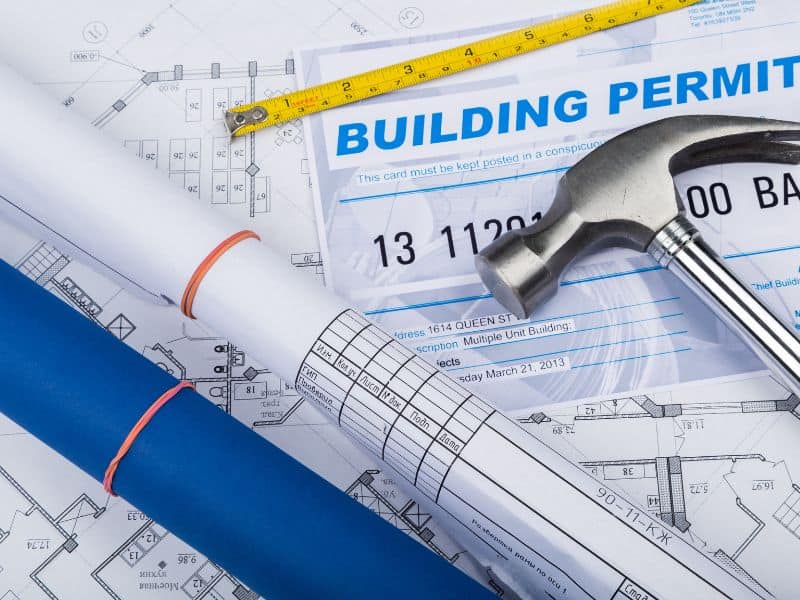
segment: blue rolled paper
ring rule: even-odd
[[[157,413],[119,466],[113,484],[114,491],[270,600],[289,598],[405,599],[430,597],[460,599],[492,597],[487,590],[216,407],[191,389],[183,390]],[[4,382],[0,411],[99,481],[133,425],[158,397],[177,384],[176,380],[4,263],[0,262],[0,373]]]

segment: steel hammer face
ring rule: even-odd
[[[727,268],[684,216],[684,208],[672,181],[675,174],[702,166],[738,162],[767,162],[800,165],[800,147],[788,142],[800,140],[800,123],[731,116],[687,116],[661,120],[624,133],[602,145],[570,169],[560,180],[552,207],[539,222],[528,228],[509,232],[482,250],[476,258],[476,267],[485,285],[500,303],[519,318],[528,317],[537,306],[556,294],[561,276],[574,260],[601,248],[621,246],[649,253],[663,266],[676,274],[719,316],[747,342],[770,368],[796,393],[800,395],[800,342],[786,325],[769,312]]]

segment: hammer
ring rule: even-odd
[[[497,300],[519,318],[529,317],[535,307],[555,295],[562,273],[578,258],[599,249],[618,246],[649,253],[663,267],[675,274],[741,338],[795,395],[800,395],[800,340],[750,292],[749,287],[732,274],[686,218],[684,207],[671,178],[677,174],[698,167],[724,163],[759,162],[800,165],[800,147],[787,142],[800,140],[800,123],[733,116],[684,116],[661,120],[626,132],[600,146],[567,171],[560,180],[553,205],[540,221],[528,228],[508,232],[476,255],[477,272]]]

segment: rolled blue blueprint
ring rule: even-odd
[[[190,389],[182,390],[160,410],[121,462],[113,483],[114,491],[270,600],[289,598],[444,598],[461,599],[490,597],[489,592],[437,556],[347,496]],[[0,262],[0,373],[4,382],[0,411],[99,481],[133,425],[158,397],[177,384],[176,380],[4,263]]]

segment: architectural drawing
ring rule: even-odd
[[[255,600],[258,596],[244,584],[124,501],[108,498],[98,484],[73,469],[57,477],[64,488],[59,491],[43,484],[48,474],[29,470],[24,456],[11,457],[9,449],[23,450],[42,462],[49,461],[53,467],[63,469],[69,466],[31,436],[23,433],[5,419],[0,419],[0,566],[0,599],[64,600],[74,598],[107,598],[121,600],[156,591],[173,593],[176,598],[227,600]],[[451,562],[456,562],[462,554],[416,502],[402,497],[391,479],[374,469],[363,472],[345,492]]]
[[[566,403],[528,415],[517,415],[524,427],[607,483],[609,491],[622,490],[673,530],[675,536],[683,536],[740,575],[780,598],[794,597],[799,576],[776,558],[795,554],[800,548],[800,453],[796,441],[800,428],[800,400],[767,377],[751,377],[741,380],[695,384],[646,394]]]
[[[440,547],[434,531],[428,527],[433,518],[415,501],[408,498],[398,505],[398,490],[394,488],[380,490],[377,485],[380,472],[376,470],[367,470],[345,492],[357,501],[405,532],[416,537],[447,561],[453,563],[458,559],[460,551]],[[384,481],[391,483],[391,479],[384,477]]]
[[[151,162],[154,167],[168,170],[169,176],[190,193],[213,204],[246,205],[250,217],[270,212],[272,203],[271,176],[262,174],[255,145],[265,141],[265,137],[252,135],[232,140],[226,135],[191,137],[198,134],[198,126],[208,131],[221,121],[227,109],[251,102],[258,97],[285,93],[289,88],[274,90],[268,87],[270,78],[280,78],[285,85],[294,77],[294,61],[287,58],[281,65],[261,66],[255,61],[250,61],[245,68],[224,69],[219,63],[213,63],[205,70],[189,70],[177,64],[171,70],[147,72],[93,121],[94,127],[103,128],[133,104],[146,102],[153,86],[161,93],[183,99],[183,113],[186,133],[180,132],[181,122],[175,121],[175,138],[125,139],[124,147],[139,158]],[[299,122],[285,124],[276,130],[272,143],[278,147],[288,144],[302,147],[303,137]],[[210,172],[204,163],[211,160]]]
[[[351,497],[415,539],[426,545],[434,552],[453,565],[466,553],[455,546],[452,541],[440,535],[432,516],[416,501],[404,495],[396,485],[393,479],[377,470],[367,470],[344,491]],[[489,569],[485,583],[501,598],[516,598],[516,594],[499,584]]]
[[[209,336],[193,337],[183,324],[181,337],[143,347],[143,355],[177,378],[191,380],[198,391],[216,403],[219,407],[255,428],[285,423],[299,407],[302,400],[292,387],[282,382],[267,370],[250,364],[247,355],[223,339]],[[73,261],[47,244],[39,243],[16,264],[18,269],[55,294],[93,321],[123,341],[136,331],[137,326],[125,313],[107,309],[108,305],[102,306],[76,282],[76,276],[71,275],[72,270],[62,273]],[[202,361],[193,360],[197,356],[204,356]]]

